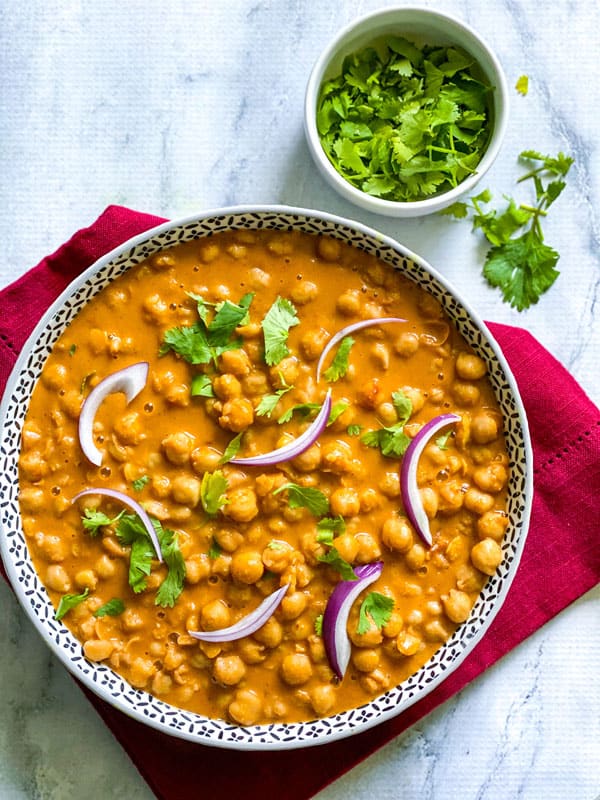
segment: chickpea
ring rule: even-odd
[[[376,489],[370,487],[363,490],[360,494],[360,512],[368,513],[380,507],[382,503],[382,497]]]
[[[46,560],[53,563],[63,562],[67,555],[66,547],[61,538],[57,536],[39,532],[33,537],[40,554]]]
[[[68,373],[67,369],[63,364],[55,363],[49,366],[42,372],[42,381],[50,390],[57,390],[62,388],[66,384]]]
[[[90,569],[85,569],[77,572],[75,576],[75,583],[79,589],[88,589],[92,591],[97,587],[98,581],[98,577],[94,571]]]
[[[359,494],[356,489],[349,487],[342,487],[334,491],[330,497],[330,508],[333,515],[339,515],[343,517],[351,517],[357,515],[360,511],[361,506]]]
[[[461,382],[455,382],[452,387],[452,393],[457,404],[468,407],[474,406],[479,402],[480,396],[480,391],[478,387],[471,383]]]
[[[374,410],[380,402],[381,392],[382,391],[377,378],[373,378],[366,381],[363,385],[357,392],[356,401],[359,406],[368,410]]]
[[[220,600],[213,600],[203,606],[200,613],[200,624],[203,630],[207,631],[216,630],[221,628],[228,627],[231,623],[231,616],[230,609],[224,601]]]
[[[206,554],[195,554],[185,559],[186,575],[185,577],[186,581],[189,585],[194,585],[198,583],[202,580],[208,578],[210,574],[210,560]]]
[[[464,622],[468,617],[472,607],[472,603],[468,594],[462,591],[451,589],[447,596],[443,597],[442,600],[444,611],[449,619],[453,622],[458,623]]]
[[[200,501],[201,491],[201,482],[196,478],[184,475],[179,475],[173,479],[171,486],[173,500],[178,503],[183,504],[191,508],[197,506]]]
[[[479,488],[485,492],[497,493],[503,489],[508,479],[508,472],[505,466],[498,462],[493,462],[486,467],[480,467],[474,470],[473,477],[473,481]]]
[[[211,447],[205,445],[201,445],[192,450],[190,458],[192,467],[196,473],[201,474],[205,472],[211,472],[217,468],[222,455],[219,451]]]
[[[39,482],[48,472],[48,465],[41,455],[38,451],[30,451],[21,454],[19,461],[19,466],[25,478],[32,482]]]
[[[387,370],[389,368],[390,360],[390,354],[388,346],[381,342],[377,342],[370,348],[370,356],[375,365],[383,370]]]
[[[91,639],[84,642],[83,647],[84,655],[88,660],[96,662],[104,661],[110,657],[114,650],[116,645],[112,640],[105,640]]]
[[[264,567],[260,552],[252,550],[236,551],[232,558],[230,571],[233,578],[243,584],[254,584],[261,578],[264,572]]]
[[[293,653],[284,657],[281,664],[281,675],[284,682],[291,686],[298,686],[307,682],[312,675],[312,666],[309,658],[306,654],[300,653]]]
[[[143,430],[143,424],[139,413],[133,411],[124,414],[115,421],[114,426],[114,430],[121,443],[129,445],[134,445],[139,444],[144,435]]]
[[[239,655],[246,665],[252,665],[261,663],[266,659],[265,646],[254,640],[249,638],[244,638],[238,642],[238,647]]]
[[[321,449],[319,443],[315,443],[292,461],[294,467],[301,472],[312,472],[319,468],[321,461]]]
[[[258,514],[257,498],[253,489],[249,487],[239,487],[227,493],[228,504],[223,508],[223,513],[228,517],[238,522],[248,522],[255,518]]]
[[[257,267],[255,267],[250,270],[250,280],[249,282],[252,289],[260,289],[269,286],[272,277],[267,272]]]
[[[419,543],[414,543],[405,555],[405,561],[408,567],[413,571],[417,571],[425,564],[426,556],[426,551],[423,545]]]
[[[282,574],[290,565],[297,556],[297,554],[293,547],[284,541],[277,541],[277,547],[265,547],[262,553],[262,560],[265,567],[271,572],[278,574]]]
[[[95,563],[95,571],[101,579],[106,579],[112,577],[116,571],[115,561],[106,554],[104,554],[99,557]]]
[[[230,717],[233,721],[240,725],[247,726],[252,725],[257,723],[260,717],[262,709],[262,704],[260,699],[255,691],[248,689],[243,689],[236,692],[233,700],[229,705],[227,710]]]
[[[335,702],[335,692],[334,687],[329,684],[325,684],[316,687],[311,690],[309,694],[311,705],[315,713],[319,716],[326,716],[331,710]]]
[[[280,644],[283,638],[283,630],[281,625],[277,619],[272,616],[262,627],[253,634],[254,638],[260,643],[269,648],[275,648]]]
[[[228,373],[216,376],[213,380],[212,384],[215,395],[221,400],[226,401],[241,396],[242,392],[242,386],[238,378],[234,374]]]
[[[239,655],[233,654],[218,656],[214,661],[212,673],[213,677],[217,683],[223,686],[233,686],[239,684],[246,674],[246,665]]]
[[[487,371],[486,363],[477,355],[465,352],[458,353],[456,361],[456,372],[458,377],[466,381],[478,380],[484,377]]]
[[[372,694],[380,693],[389,687],[391,682],[391,676],[383,671],[382,669],[378,669],[360,676],[359,682],[362,688],[366,691]]]
[[[471,424],[471,433],[474,441],[478,444],[488,444],[495,440],[498,436],[499,428],[497,419],[490,413],[483,411],[476,414],[473,418]]]
[[[303,280],[294,285],[290,293],[293,301],[299,305],[304,305],[317,297],[318,293],[318,287],[314,282],[307,280]]]
[[[321,448],[321,456],[322,468],[338,474],[348,473],[353,470],[353,454],[351,446],[346,442],[341,439],[325,443]]]
[[[331,262],[337,261],[341,257],[342,247],[340,242],[336,239],[325,236],[320,236],[317,241],[316,251],[319,257],[326,261]]]
[[[437,493],[432,487],[425,487],[419,490],[422,504],[425,512],[428,518],[432,519],[436,516],[438,509],[438,504],[439,502]]]
[[[382,643],[383,635],[381,631],[370,618],[368,620],[369,626],[364,633],[358,633],[355,625],[350,624],[348,632],[350,638],[353,644],[360,648],[373,648]]]
[[[318,328],[307,332],[302,338],[300,342],[300,347],[304,356],[307,361],[314,361],[320,356],[328,339],[330,338],[330,334],[323,328]]]
[[[143,618],[139,612],[131,608],[127,608],[121,616],[121,622],[125,631],[130,632],[142,629],[145,623]]]
[[[297,380],[300,373],[300,368],[298,359],[293,356],[288,356],[280,361],[277,365],[272,366],[269,370],[269,375],[272,386],[276,389],[284,389],[293,385]]]
[[[169,435],[162,440],[161,445],[166,458],[174,465],[181,466],[187,463],[194,448],[195,438],[192,434],[185,432],[178,432]]]
[[[285,620],[292,620],[297,618],[306,610],[308,603],[308,599],[307,595],[300,591],[296,591],[291,594],[286,595],[281,602],[280,610],[281,612],[281,617]]]
[[[385,401],[379,404],[376,409],[377,416],[383,425],[388,426],[394,424],[398,421],[398,416],[394,405],[390,402]]]
[[[427,640],[431,642],[445,642],[449,637],[451,632],[440,619],[436,619],[424,625],[424,633]]]
[[[458,479],[446,481],[439,486],[438,495],[438,511],[441,513],[453,513],[457,511],[462,507],[464,500],[463,482]]]
[[[229,373],[235,376],[240,377],[246,376],[250,374],[252,368],[249,357],[246,351],[242,349],[226,350],[221,354],[219,362],[219,368],[222,373]]]
[[[52,590],[63,594],[69,591],[71,587],[71,581],[67,572],[60,564],[51,564],[46,571],[46,577],[45,584]]]
[[[465,537],[460,535],[457,535],[450,540],[447,545],[445,551],[445,556],[448,561],[452,563],[456,561],[460,558],[464,557],[467,546],[467,541]]]
[[[360,311],[360,296],[358,290],[348,290],[338,297],[336,305],[337,310],[343,315],[349,317],[358,315]]]
[[[495,502],[493,496],[473,487],[469,487],[464,496],[464,505],[469,511],[480,515],[492,509]]]
[[[474,546],[471,551],[471,560],[476,569],[489,576],[493,575],[503,558],[502,547],[493,539],[489,538],[485,538]]]
[[[411,656],[417,653],[420,649],[422,645],[422,641],[419,636],[406,630],[398,634],[396,641],[396,648],[401,655],[407,656]]]
[[[371,648],[369,649],[365,648],[354,651],[352,658],[352,662],[356,669],[362,672],[371,672],[379,666],[380,659],[379,650]]]
[[[404,358],[408,358],[416,353],[419,347],[419,338],[417,333],[407,331],[400,334],[396,339],[394,343],[394,351],[400,356]]]
[[[386,472],[381,479],[379,483],[379,489],[386,497],[391,498],[399,497],[401,492],[400,485],[400,477],[398,472]]]
[[[381,557],[381,550],[377,539],[368,532],[360,532],[355,535],[355,540],[358,544],[358,550],[355,559],[359,564],[366,564],[375,561]]]
[[[45,503],[45,495],[43,489],[32,487],[26,487],[21,490],[19,494],[19,499],[21,507],[24,512],[33,513],[41,510]]]
[[[350,563],[353,563],[357,556],[359,549],[359,543],[355,537],[351,534],[346,532],[335,538],[333,542],[333,545],[343,559]]]
[[[457,572],[457,585],[458,589],[467,592],[479,592],[486,580],[483,574],[468,564],[461,565],[461,566]]]
[[[387,638],[394,638],[398,636],[402,629],[404,624],[403,618],[399,612],[394,609],[389,619],[382,629],[383,635]]]
[[[133,662],[129,671],[128,676],[129,682],[136,688],[145,688],[150,678],[155,674],[157,670],[152,661],[152,660],[141,657],[137,657]]]
[[[484,538],[488,537],[499,542],[503,537],[509,521],[508,516],[505,511],[496,509],[485,512],[477,521],[477,531],[480,538]]]
[[[151,690],[153,694],[159,696],[168,694],[172,690],[173,681],[171,677],[162,671],[156,673],[152,679]]]
[[[240,432],[250,426],[254,419],[254,409],[250,400],[242,397],[237,397],[227,401],[223,406],[222,413],[218,420],[220,426],[234,432]]]
[[[229,553],[233,553],[244,541],[244,537],[242,533],[232,528],[224,528],[218,527],[213,534],[215,540],[221,549]]]
[[[392,550],[402,553],[408,552],[413,544],[413,532],[409,522],[403,517],[395,517],[397,516],[386,519],[382,527],[381,536],[383,544]]]

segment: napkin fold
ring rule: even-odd
[[[86,694],[159,799],[174,800],[197,796],[199,784],[203,795],[214,800],[230,800],[244,786],[244,796],[250,800],[280,794],[288,800],[305,800],[441,704],[600,580],[597,498],[600,494],[600,413],[566,369],[524,329],[488,322],[516,378],[527,413],[533,442],[535,494],[530,529],[522,559],[507,599],[484,638],[458,669],[430,694],[397,717],[359,735],[319,747],[268,753],[227,751],[172,738],[147,727],[117,711],[84,688]],[[117,206],[111,206],[89,227],[79,231],[52,255],[0,293],[0,391],[4,386],[21,348],[43,312],[75,276],[123,241],[165,220]]]

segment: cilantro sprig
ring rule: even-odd
[[[399,458],[403,455],[411,441],[404,431],[404,427],[412,413],[412,403],[409,398],[400,391],[392,393],[392,401],[398,417],[398,422],[390,426],[386,426],[376,430],[368,431],[361,436],[361,442],[369,447],[379,448],[384,456],[391,458]]]
[[[287,342],[290,329],[300,323],[294,306],[288,299],[278,296],[267,312],[261,324],[263,331],[265,350],[265,362],[271,366],[279,364],[290,353]]]
[[[67,613],[85,600],[89,594],[89,589],[86,588],[81,594],[65,594],[60,599],[58,607],[55,613],[55,619],[58,621],[62,619]]]
[[[471,214],[473,230],[480,230],[491,245],[486,256],[483,273],[489,284],[502,292],[503,299],[520,312],[537,303],[542,295],[552,286],[560,273],[556,268],[559,258],[559,253],[545,243],[542,227],[542,220],[565,187],[565,178],[574,160],[561,152],[555,157],[544,155],[534,150],[525,150],[520,155],[520,159],[531,167],[517,182],[532,181],[535,193],[535,205],[519,203],[511,197],[507,197],[508,205],[501,211],[486,208],[492,199],[492,194],[486,190],[464,202],[455,203],[443,212],[458,218],[466,218]]]
[[[201,504],[206,514],[210,517],[216,516],[219,510],[227,504],[228,500],[225,494],[228,487],[228,483],[226,478],[222,471],[218,470],[211,473],[209,472],[204,473],[201,483]]]
[[[371,627],[372,623],[380,630],[389,622],[394,608],[394,599],[377,592],[373,591],[366,596],[361,605],[359,611],[359,618],[356,632],[360,635],[365,634]]]
[[[287,482],[271,493],[276,495],[284,491],[288,492],[287,493],[288,504],[290,508],[306,508],[315,516],[325,516],[329,511],[329,499],[322,491],[313,487],[304,487],[295,483]]]
[[[378,50],[368,47],[344,59],[340,76],[324,82],[318,102],[317,126],[323,147],[335,168],[345,179],[366,193],[392,201],[414,201],[453,188],[475,170],[488,142],[490,130],[489,107],[490,86],[478,78],[476,61],[465,52],[455,47],[427,46],[421,48],[401,37],[389,36]]]
[[[84,516],[82,516],[82,524],[87,533],[94,538],[98,534],[101,527],[112,525],[120,519],[123,513],[121,512],[113,518],[108,517],[105,513],[97,509],[85,508],[84,511]]]

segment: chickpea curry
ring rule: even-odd
[[[23,429],[20,462],[20,503],[25,534],[34,564],[62,620],[81,642],[86,659],[107,664],[132,684],[177,707],[243,725],[306,720],[356,707],[398,684],[423,665],[469,614],[483,585],[501,562],[509,469],[501,416],[482,359],[475,355],[432,296],[375,257],[331,238],[296,232],[238,230],[180,244],[152,256],[113,281],[86,305],[54,346],[33,393]],[[436,433],[420,442],[406,485],[402,464],[432,421]]]

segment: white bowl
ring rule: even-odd
[[[465,193],[471,192],[496,159],[505,134],[508,118],[508,92],[506,79],[498,59],[483,39],[468,25],[456,18],[438,11],[417,7],[402,7],[380,10],[358,19],[340,31],[319,57],[312,70],[306,90],[304,110],[305,131],[309,149],[317,166],[330,185],[349,201],[368,211],[394,217],[413,217],[437,212],[453,203]],[[364,48],[385,35],[400,35],[420,43],[458,46],[470,53],[477,61],[489,83],[494,87],[492,99],[492,132],[486,149],[476,171],[451,190],[421,200],[409,202],[395,202],[370,195],[355,187],[338,173],[322,147],[316,123],[316,115],[320,91],[323,82],[339,75],[345,57]]]
[[[482,638],[502,604],[516,572],[525,541],[532,497],[532,458],[525,415],[513,377],[498,346],[479,317],[427,263],[395,241],[363,225],[323,212],[276,206],[254,206],[216,210],[161,225],[132,239],[102,258],[75,280],[43,316],[21,353],[8,382],[0,409],[2,432],[0,443],[0,552],[16,595],[38,631],[64,666],[99,697],[139,721],[165,733],[199,743],[234,749],[253,750],[288,749],[330,742],[363,731],[402,712],[431,691],[454,671]],[[53,345],[70,322],[94,295],[131,267],[164,248],[228,229],[298,230],[329,235],[375,255],[437,298],[468,342],[487,364],[489,376],[505,421],[505,435],[511,465],[507,509],[510,521],[503,544],[504,558],[496,574],[487,581],[469,617],[421,669],[399,685],[361,707],[326,718],[295,724],[274,724],[239,727],[222,720],[210,719],[172,706],[134,687],[104,664],[87,661],[80,642],[54,615],[55,611],[31,561],[20,518],[18,468],[21,434],[30,396]]]

